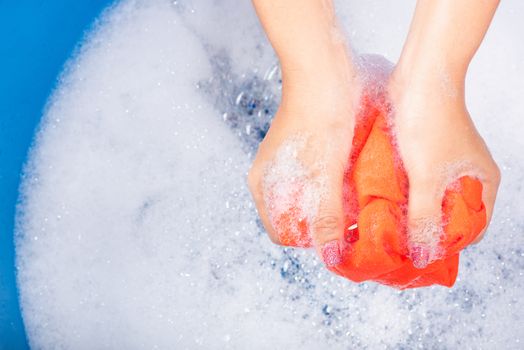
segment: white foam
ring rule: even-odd
[[[520,348],[522,329],[523,252],[524,208],[522,188],[524,169],[522,155],[523,65],[524,52],[517,38],[523,30],[522,3],[502,2],[493,25],[470,71],[468,98],[470,110],[503,170],[503,182],[493,222],[485,240],[462,255],[459,280],[453,289],[435,288],[402,292],[370,283],[357,285],[326,272],[312,251],[285,249],[272,245],[255,223],[256,216],[244,183],[249,161],[237,137],[222,123],[223,108],[213,109],[214,98],[232,85],[251,88],[249,77],[260,76],[274,65],[274,58],[248,1],[185,2],[176,6],[161,0],[126,1],[116,7],[87,40],[78,58],[71,63],[49,105],[25,177],[18,220],[17,249],[18,276],[24,320],[33,349],[130,348],[286,348],[293,349],[402,348]],[[342,22],[359,51],[383,53],[393,61],[401,45],[414,0],[407,5],[378,0],[365,2],[351,1],[337,3]],[[234,64],[218,72],[225,78],[210,99],[194,86],[216,74],[206,56],[226,51]]]
[[[429,264],[442,257],[442,252],[439,246],[439,243],[444,234],[440,217],[429,217],[425,218],[421,218],[408,227],[408,248],[414,266],[418,268],[424,268]]]
[[[263,178],[263,193],[264,199],[272,225],[280,236],[282,229],[287,229],[289,234],[294,235],[297,242],[301,246],[310,246],[313,235],[308,225],[308,237],[301,238],[299,223],[305,220],[309,223],[313,222],[318,216],[319,206],[325,196],[327,176],[324,165],[321,160],[310,164],[304,164],[303,156],[310,146],[311,135],[298,135],[293,135],[282,143],[276,153],[274,158],[266,165]],[[287,222],[281,222],[281,217],[285,213]]]
[[[24,317],[32,347],[38,348],[165,348],[224,347],[247,348],[253,341],[263,348],[275,343],[283,345],[290,343],[282,334],[302,332],[291,323],[276,324],[273,318],[263,314],[282,308],[286,302],[268,303],[278,292],[278,284],[267,283],[275,278],[273,270],[260,266],[260,261],[274,248],[259,238],[254,213],[244,184],[249,158],[241,152],[241,145],[196,89],[198,81],[211,74],[207,57],[197,39],[182,25],[176,11],[166,2],[129,1],[120,5],[105,21],[105,25],[92,35],[81,55],[72,65],[48,110],[27,172],[24,206],[18,237],[18,267]]]

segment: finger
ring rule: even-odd
[[[334,166],[327,170],[325,192],[321,197],[317,214],[311,224],[311,233],[319,254],[327,266],[334,266],[339,264],[342,259],[344,228],[344,220],[342,199],[343,173],[343,167],[338,166]]]
[[[409,254],[415,268],[424,268],[434,259],[436,247],[440,238],[441,228],[441,210],[442,196],[439,192],[439,186],[436,181],[429,179],[418,180],[410,178],[408,208],[408,246]]]
[[[261,177],[253,170],[248,173],[248,185],[256,207],[258,214],[265,229],[269,237],[273,243],[281,245],[281,243],[277,233],[273,227],[272,227],[263,197],[262,192]]]
[[[496,197],[500,183],[501,176],[500,171],[495,164],[493,170],[491,171],[492,175],[489,180],[482,181],[483,185],[483,190],[482,197],[486,210],[486,225],[482,231],[472,243],[475,244],[481,241],[484,237],[492,218]]]

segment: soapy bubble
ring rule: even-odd
[[[264,200],[271,224],[276,232],[280,242],[284,245],[295,245],[301,247],[309,247],[312,243],[311,234],[309,228],[309,215],[315,208],[306,209],[304,205],[306,196],[311,186],[308,180],[309,174],[307,168],[298,158],[298,154],[304,150],[306,141],[304,137],[296,136],[293,138],[285,141],[280,147],[271,163],[267,165],[264,172],[262,189]],[[319,203],[309,203],[311,207]]]
[[[290,137],[281,144],[274,157],[265,167],[262,190],[265,204],[271,223],[283,245],[289,245],[301,247],[310,247],[313,241],[310,223],[312,223],[318,215],[319,206],[325,196],[327,175],[322,161],[307,164],[301,159],[301,155],[305,154],[311,146],[309,142],[312,136],[296,134]]]
[[[259,117],[249,117],[249,103],[233,106],[240,91],[253,89],[270,107],[278,105],[278,80],[263,89],[254,88],[276,61],[249,2],[232,1],[202,2],[124,1],[105,15],[66,70],[45,114],[23,181],[17,233],[18,282],[25,325],[32,348],[55,349],[110,348],[243,348],[336,349],[359,348],[521,348],[522,320],[524,202],[520,185],[524,180],[522,128],[522,45],[514,45],[522,27],[522,5],[504,1],[470,71],[467,93],[470,111],[505,174],[493,222],[482,244],[469,248],[461,255],[460,277],[452,290],[436,287],[401,292],[371,283],[356,284],[327,272],[313,252],[272,246],[260,227],[244,181],[254,149],[253,137],[243,132],[245,125],[235,127],[222,119],[225,111],[255,123]],[[414,1],[406,5],[387,1],[337,2],[337,9],[351,41],[360,52],[379,52],[395,62],[405,35]],[[217,87],[207,89],[201,84],[214,78]],[[230,66],[221,65],[222,59],[231,62]]]

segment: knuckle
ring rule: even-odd
[[[276,235],[270,234],[268,231],[268,236],[272,243],[276,244],[277,245],[282,245],[282,244],[279,239]]]
[[[484,177],[483,182],[484,182],[488,185],[492,186],[497,189],[500,184],[501,180],[501,173],[500,169],[497,164],[493,161],[492,161],[485,166],[483,171]]]
[[[338,230],[341,225],[341,218],[336,215],[321,215],[312,222],[312,231],[318,235],[334,234]]]
[[[249,171],[247,176],[247,180],[248,186],[252,192],[257,188],[259,181],[259,176],[258,171],[254,168],[252,167]]]
[[[496,163],[494,163],[492,169],[493,179],[494,183],[498,186],[500,184],[501,178],[501,173],[500,169]]]

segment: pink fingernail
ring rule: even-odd
[[[325,264],[329,267],[335,266],[341,263],[341,259],[342,261],[340,245],[337,239],[324,244],[321,250],[323,260]]]
[[[344,235],[345,241],[350,244],[354,243],[355,242],[359,239],[359,233],[358,226],[356,223],[348,227]]]
[[[429,261],[429,252],[428,248],[423,245],[414,245],[411,249],[410,253],[414,268],[422,269],[424,268],[428,265]]]

